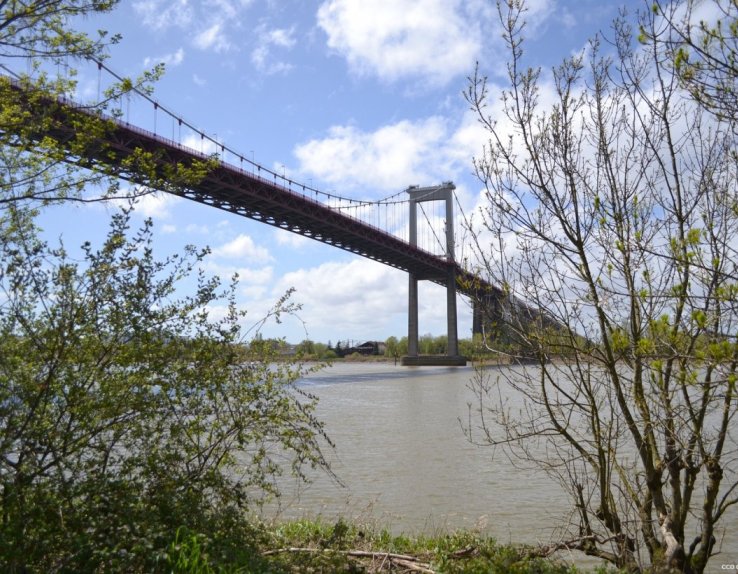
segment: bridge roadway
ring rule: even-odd
[[[287,186],[278,183],[278,176],[267,170],[273,180],[219,160],[196,185],[186,189],[178,189],[176,193],[191,200],[227,211],[314,239],[413,274],[419,279],[432,281],[445,286],[451,269],[455,272],[458,291],[468,296],[499,296],[500,290],[453,262],[421,249],[381,229],[334,210],[304,193],[304,186],[287,179]],[[175,142],[122,121],[107,118],[111,125],[96,145],[89,145],[72,160],[91,167],[101,163],[113,168],[117,176],[140,184],[151,185],[151,181],[130,169],[128,161],[140,150],[152,153],[160,175],[179,164],[186,165],[212,158]],[[53,121],[42,136],[50,136],[65,145],[75,140],[75,113],[99,118],[98,113],[68,100],[47,100],[42,104],[43,110],[29,110],[34,113],[52,114]],[[23,98],[23,89],[13,82],[18,94]],[[158,186],[162,191],[173,192],[164,184]],[[26,102],[39,102],[34,98],[25,98]],[[29,103],[29,108],[40,105]]]

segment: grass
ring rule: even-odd
[[[336,523],[305,519],[272,524],[252,523],[244,537],[225,548],[204,536],[185,529],[178,530],[160,570],[169,574],[382,574],[386,573],[465,574],[578,574],[579,570],[556,559],[537,557],[533,548],[513,545],[499,545],[492,539],[468,530],[425,536],[394,535],[387,530],[368,527],[339,519]],[[603,567],[596,570],[599,574],[615,573]]]
[[[332,572],[355,573],[410,572],[433,572],[455,574],[499,573],[536,574],[572,574],[577,570],[558,561],[534,557],[530,548],[497,545],[495,541],[470,531],[461,531],[434,536],[397,536],[384,529],[375,530],[341,520],[333,524],[318,520],[299,520],[261,527],[263,535],[258,550],[263,561],[257,570],[244,570],[244,572],[303,573],[327,573]]]

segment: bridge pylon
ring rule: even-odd
[[[408,188],[410,214],[409,221],[409,241],[412,246],[417,247],[417,208],[419,203],[431,201],[445,201],[446,237],[446,259],[449,264],[444,277],[420,277],[415,273],[409,271],[408,332],[408,355],[402,359],[402,365],[439,365],[462,366],[466,364],[466,358],[459,355],[458,340],[456,294],[456,270],[454,249],[453,196],[455,185],[451,182],[445,182],[441,185],[426,187],[412,186]],[[445,281],[447,292],[447,354],[443,356],[420,356],[419,350],[418,293],[418,280],[431,279],[437,282]]]

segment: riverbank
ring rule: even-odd
[[[548,574],[572,574],[579,571],[555,559],[541,557],[536,549],[524,547],[497,545],[494,540],[479,535],[471,531],[461,531],[421,537],[393,536],[386,530],[377,530],[339,520],[333,524],[309,519],[268,525],[261,523],[254,526],[252,541],[239,553],[233,554],[224,562],[216,557],[224,555],[204,537],[179,531],[177,544],[171,545],[167,560],[173,571],[182,573],[245,572],[256,574],[329,573],[337,572],[358,573],[406,572],[462,574],[501,572]]]

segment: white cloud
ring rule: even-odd
[[[408,275],[401,271],[364,258],[355,258],[346,262],[326,262],[316,267],[294,271],[286,274],[276,284],[269,295],[274,299],[292,287],[296,288],[291,300],[302,305],[299,315],[312,339],[320,341],[343,339],[384,339],[391,335],[402,336],[407,335]],[[427,281],[420,281],[419,286],[419,324],[421,333],[442,334],[446,332],[446,292],[444,288]],[[469,319],[463,303],[459,302],[459,336],[468,337]]]
[[[257,47],[252,50],[251,55],[251,61],[258,71],[269,74],[285,73],[292,69],[292,65],[286,62],[276,59],[273,54],[275,47],[288,50],[294,47],[296,43],[294,26],[288,29],[283,28],[279,29],[267,29],[264,24],[260,24],[255,31],[257,35]]]
[[[256,244],[251,237],[245,234],[240,234],[234,239],[212,250],[213,255],[220,257],[233,259],[237,258],[241,260],[259,263],[267,262],[273,260],[267,248]]]
[[[171,27],[186,27],[193,21],[193,9],[188,0],[142,0],[133,3],[133,10],[141,17],[144,25],[155,30],[162,30]]]
[[[410,185],[427,185],[456,178],[461,173],[467,175],[471,168],[472,157],[480,153],[487,136],[477,120],[469,111],[461,115],[455,127],[448,119],[437,116],[411,121],[406,120],[383,126],[372,132],[364,132],[352,126],[335,126],[330,128],[326,137],[313,139],[296,147],[294,153],[300,164],[299,169],[305,176],[316,177],[331,185],[344,188],[358,187],[362,188],[371,187],[382,192],[399,191]]]
[[[203,137],[199,134],[191,133],[182,138],[181,145],[206,155],[210,155],[216,152],[216,145],[213,140]]]
[[[526,31],[530,34],[534,33],[539,29],[549,23],[556,15],[557,6],[555,0],[527,0],[526,5],[526,11],[523,16],[526,22]]]
[[[278,229],[273,234],[278,245],[287,246],[294,248],[300,248],[310,241],[312,240],[307,237],[296,233]]]
[[[191,39],[193,45],[199,49],[220,52],[231,50],[234,46],[234,32],[240,32],[243,24],[243,16],[254,0],[202,0],[198,2],[191,0],[139,0],[133,3],[133,9],[140,17],[143,25],[157,32],[172,28],[176,28],[185,32],[184,36]]]
[[[407,275],[400,271],[369,260],[356,258],[348,262],[328,262],[312,269],[302,269],[288,273],[280,279],[273,292],[281,293],[292,287],[296,289],[293,300],[302,304],[301,318],[305,321],[310,331],[325,329],[329,331],[335,325],[335,318],[340,317],[340,329],[345,332],[335,334],[333,338],[354,336],[361,337],[361,333],[376,332],[383,329],[392,316],[406,313],[407,303]]]
[[[173,234],[177,232],[177,228],[176,225],[168,224],[164,224],[162,227],[162,233],[167,234]]]
[[[264,286],[259,285],[255,286],[251,286],[241,289],[241,294],[249,300],[257,300],[262,299],[267,292],[267,288]]]
[[[443,84],[459,74],[468,72],[478,58],[484,42],[483,24],[492,18],[488,3],[475,0],[377,0],[370,2],[363,0],[326,0],[319,8],[317,15],[318,24],[328,36],[328,46],[343,56],[355,72],[373,74],[385,80],[395,80],[407,76],[424,78],[435,84]]]
[[[169,219],[171,216],[171,208],[182,200],[173,195],[163,192],[156,192],[151,192],[137,198],[135,205],[135,212],[144,217],[149,217],[153,219]]]
[[[240,9],[251,4],[251,1],[235,0],[205,0],[203,3],[203,11],[212,14],[218,14],[222,19],[227,20],[237,17]]]
[[[352,126],[335,126],[330,128],[327,138],[310,140],[294,149],[302,172],[319,178],[331,184],[355,185],[362,184],[378,187],[382,190],[400,190],[412,184],[423,184],[439,176],[441,166],[437,165],[438,146],[444,142],[447,132],[445,121],[438,116],[415,122],[405,120],[379,129],[373,132],[363,132]]]
[[[223,279],[228,279],[237,274],[241,285],[247,284],[250,287],[259,286],[263,288],[269,285],[273,282],[274,274],[274,270],[272,266],[256,267],[247,267],[235,265],[230,265],[215,261],[213,257],[205,258],[201,268],[207,273],[219,276]]]
[[[297,43],[294,36],[295,32],[294,26],[289,29],[274,29],[267,32],[266,37],[272,45],[288,48],[291,48]]]
[[[202,50],[207,50],[212,49],[217,52],[223,52],[229,50],[231,45],[223,29],[223,22],[217,21],[197,34],[194,38],[193,42],[196,47]]]
[[[237,269],[238,276],[241,283],[245,283],[253,287],[256,286],[260,286],[263,288],[271,283],[273,279],[274,273],[273,267],[269,266],[255,269],[251,268],[241,268]]]
[[[148,57],[144,59],[144,67],[147,68],[155,65],[161,63],[168,67],[173,67],[182,63],[184,59],[184,52],[183,48],[179,48],[176,52],[163,55],[164,56],[152,57],[154,58]]]

